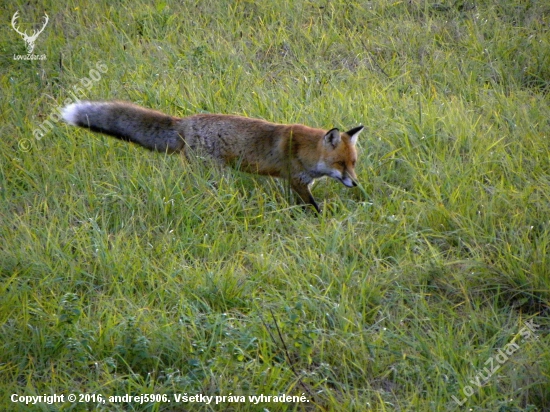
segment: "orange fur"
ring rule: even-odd
[[[263,120],[231,115],[211,114],[200,114],[182,118],[177,118],[155,111],[124,102],[80,102],[64,107],[63,118],[69,123],[139,144],[149,149],[165,152],[182,152],[188,156],[193,153],[205,154],[227,165],[239,165],[241,170],[252,173],[287,179],[302,201],[313,205],[319,213],[320,209],[312,195],[309,186],[317,178],[328,176],[340,181],[348,187],[356,186],[355,164],[357,157],[355,142],[363,127],[359,126],[342,134],[336,128],[327,131],[298,124],[291,125],[275,124]]]

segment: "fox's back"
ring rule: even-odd
[[[203,152],[226,163],[238,163],[242,170],[256,173],[279,176],[300,143],[307,133],[310,139],[316,140],[322,137],[324,131],[301,125],[285,125],[267,122],[263,120],[231,115],[209,114],[200,114],[184,118],[181,122],[181,133],[184,137],[186,147],[197,152]]]

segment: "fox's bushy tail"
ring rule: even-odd
[[[178,133],[177,122],[182,120],[153,110],[147,109],[130,103],[113,101],[109,102],[99,102],[83,101],[68,105],[63,109],[62,114],[65,121],[70,124],[90,129],[95,132],[103,133],[125,141],[133,142],[151,150],[166,152],[177,152],[183,149],[184,143],[183,137]]]

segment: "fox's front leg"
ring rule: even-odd
[[[311,204],[316,210],[320,215],[321,211],[319,206],[316,202],[310,190],[309,185],[305,183],[300,179],[291,179],[291,186],[294,191],[298,194],[301,201],[306,204]]]

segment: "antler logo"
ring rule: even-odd
[[[22,32],[16,27],[16,21],[19,17],[19,13],[17,10],[13,17],[11,23],[13,28],[16,32],[22,36],[27,45],[27,52],[32,55],[35,46],[35,42],[37,38],[42,32],[45,28],[49,20],[48,16],[45,12],[45,19],[44,24],[39,31],[33,31],[33,34],[31,36],[27,35],[26,31]]]

